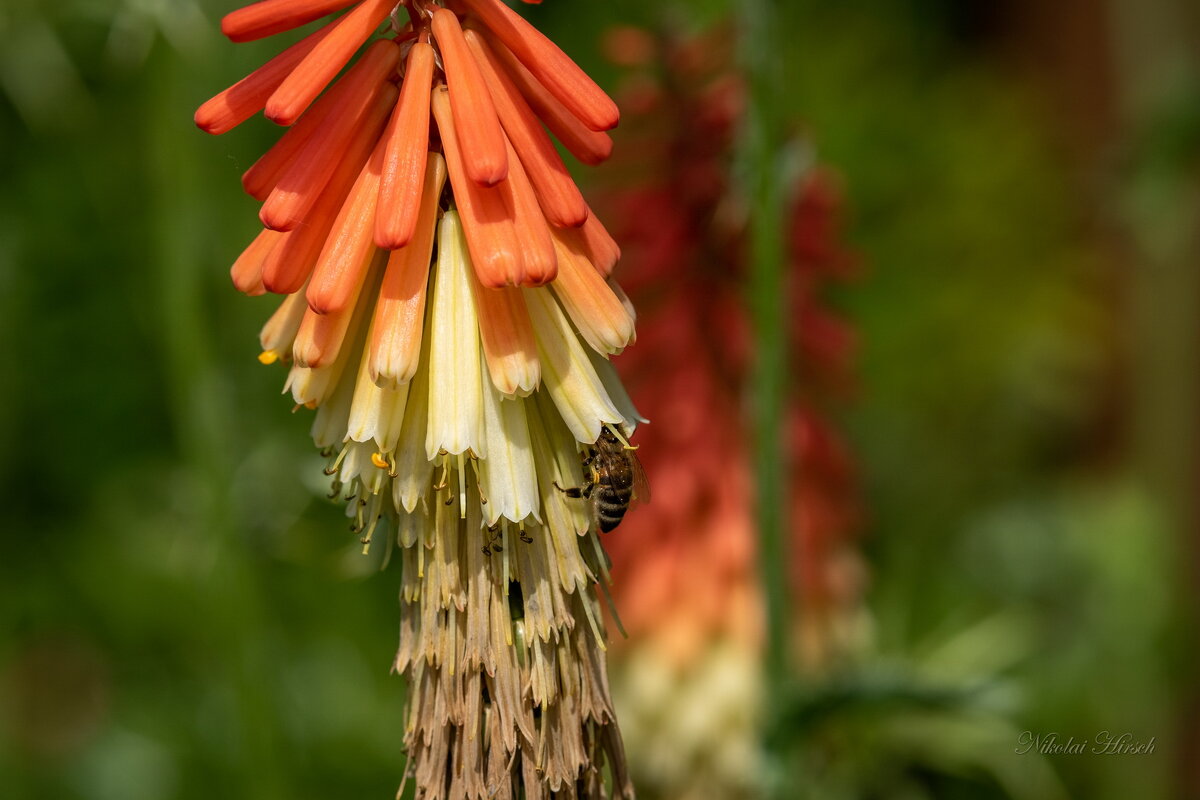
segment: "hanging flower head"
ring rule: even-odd
[[[609,276],[621,252],[574,185],[549,134],[584,163],[597,164],[610,154],[618,108],[565,54],[499,0],[264,0],[225,16],[221,28],[234,42],[261,38],[349,9],[199,108],[195,122],[209,133],[224,133],[258,112],[289,129],[241,178],[246,191],[260,201],[263,229],[232,266],[233,282],[243,293],[287,295],[261,332],[261,362],[292,361],[286,385],[297,405],[316,410],[311,434],[326,456],[335,496],[343,494],[366,551],[386,528],[388,554],[398,547],[402,578],[400,646],[393,666],[411,681],[405,740],[420,798],[594,798],[632,795],[608,689],[604,632],[594,588],[607,582],[609,563],[598,538],[596,501],[615,490],[599,456],[616,441],[617,461],[632,459],[627,440],[640,420],[608,359],[634,341],[634,309]]]

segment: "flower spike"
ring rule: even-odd
[[[266,226],[235,261],[230,276],[241,291],[286,295],[260,332],[261,363],[291,362],[285,385],[297,407],[315,410],[310,435],[325,457],[334,497],[345,496],[358,551],[384,548],[399,565],[401,625],[394,665],[411,683],[404,737],[419,798],[541,797],[547,800],[632,799],[605,669],[606,636],[595,583],[609,580],[600,524],[583,492],[602,492],[596,450],[627,438],[639,420],[607,359],[633,342],[633,310],[610,276],[620,251],[588,207],[543,125],[584,161],[594,163],[608,156],[617,108],[559,49],[494,0],[264,0],[226,16],[223,30],[239,41],[269,36],[345,8],[343,13],[199,108],[195,120],[205,131],[225,132],[258,111],[289,129],[242,177]],[[375,33],[390,13],[390,30]]]

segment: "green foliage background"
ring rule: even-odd
[[[257,330],[270,306],[232,292],[225,270],[256,229],[253,202],[239,193],[238,176],[275,137],[262,119],[216,139],[191,125],[195,106],[275,53],[275,42],[232,46],[217,34],[223,0],[8,0],[0,12],[0,438],[3,502],[0,506],[0,795],[17,798],[307,798],[391,796],[401,772],[403,682],[388,675],[397,622],[395,581],[362,561],[325,489],[303,416],[276,394],[284,374],[254,361]],[[832,798],[1005,797],[1168,798],[1196,633],[1184,608],[1186,532],[1129,455],[1130,377],[1142,357],[1126,300],[1137,280],[1089,228],[1065,158],[1029,83],[960,37],[954,3],[866,1],[854,4],[780,3],[787,109],[846,180],[852,211],[850,237],[868,272],[838,300],[863,334],[861,395],[846,416],[865,482],[873,645],[841,673],[799,684],[774,738],[781,795]],[[616,79],[597,54],[598,33],[613,22],[661,23],[660,9],[644,3],[555,1],[524,10],[603,81]],[[1158,741],[1153,756],[1015,756],[1022,730],[1088,738],[1105,729]],[[724,2],[675,3],[674,23],[697,28],[730,13]],[[1169,153],[1198,153],[1185,125]],[[1125,190],[1117,179],[1102,187],[1119,206]]]

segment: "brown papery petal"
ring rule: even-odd
[[[525,169],[546,218],[555,226],[577,226],[583,223],[588,214],[586,203],[545,130],[480,33],[467,29],[465,36],[488,87],[507,137]]]
[[[413,237],[421,204],[422,182],[425,176],[429,135],[429,101],[435,62],[434,50],[427,42],[416,42],[408,55],[399,101],[394,110],[385,135],[387,143],[382,170],[375,230],[375,241],[378,246],[393,250],[406,246]]]
[[[439,129],[455,200],[463,224],[464,234],[475,273],[484,286],[492,288],[520,285],[525,279],[520,243],[517,239],[510,208],[505,199],[506,186],[496,187],[482,186],[469,178],[463,165],[447,91],[444,86],[433,90],[431,98],[432,110]]]
[[[380,174],[386,142],[380,139],[372,155],[362,169],[332,227],[316,265],[306,295],[310,307],[319,314],[335,313],[350,306],[358,295],[366,270],[375,251],[373,238]]]
[[[332,29],[332,25],[326,25],[288,48],[236,83],[207,101],[198,108],[194,116],[196,125],[210,134],[219,135],[235,127],[262,109],[268,99],[292,70]]]
[[[396,100],[398,90],[393,86],[387,84],[375,99],[375,103],[363,124],[363,135],[354,137],[349,148],[338,162],[334,172],[306,217],[305,223],[291,232],[285,245],[274,250],[264,266],[264,283],[269,291],[289,294],[298,290],[309,277],[322,250],[324,243],[349,191],[376,143],[378,134]]]
[[[440,154],[431,153],[428,158],[414,236],[406,246],[391,253],[383,279],[375,312],[369,355],[370,376],[377,385],[387,388],[394,388],[411,380],[419,364],[429,271],[437,222],[439,201],[446,178],[445,160]]]
[[[506,72],[534,111],[555,137],[581,162],[591,165],[599,164],[611,155],[613,144],[608,134],[591,130],[582,123],[537,80],[504,45],[493,36],[487,35],[488,40],[496,57],[503,63]]]
[[[385,79],[394,72],[399,60],[399,47],[389,40],[379,40],[373,44],[340,82],[346,84],[338,103],[330,112],[327,121],[315,130],[291,164],[283,173],[259,213],[265,226],[278,230],[290,230],[302,221],[334,171],[350,141],[357,136],[378,136],[377,130],[362,127],[362,122],[380,93],[394,93],[394,88]]]
[[[326,86],[348,62],[354,53],[388,15],[396,4],[396,0],[365,0],[359,6],[336,22],[334,30],[326,37],[304,58],[271,96],[265,106],[266,117],[281,125],[292,125]]]
[[[469,51],[456,15],[444,7],[433,14],[432,29],[442,55],[449,92],[450,103],[466,173],[473,181],[488,186],[496,185],[508,175],[508,167],[504,135],[491,98],[478,66]]]
[[[603,131],[616,127],[619,121],[619,110],[614,101],[572,60],[548,38],[499,0],[462,0],[484,23],[520,60],[546,89],[588,128],[594,131]]]
[[[262,0],[229,13],[221,21],[222,32],[233,42],[251,41],[295,28],[353,4],[359,0]]]

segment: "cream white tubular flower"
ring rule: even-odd
[[[620,423],[623,419],[613,404],[587,356],[583,345],[576,336],[561,308],[547,289],[535,288],[524,292],[537,340],[543,368],[543,378],[547,390],[568,427],[579,442],[596,442],[605,423]]]
[[[476,456],[486,457],[486,445],[484,440],[479,332],[474,300],[470,286],[470,269],[465,243],[457,213],[449,210],[443,217],[439,226],[437,265],[433,281],[430,327],[431,344],[429,370],[429,423],[426,435],[426,455],[432,460],[440,453],[460,455],[469,451]]]
[[[494,526],[501,518],[518,524],[529,518],[541,523],[534,457],[526,414],[526,403],[519,400],[507,400],[485,377],[482,390],[488,457],[480,460],[480,481],[483,494],[487,501],[484,517],[488,526]]]

